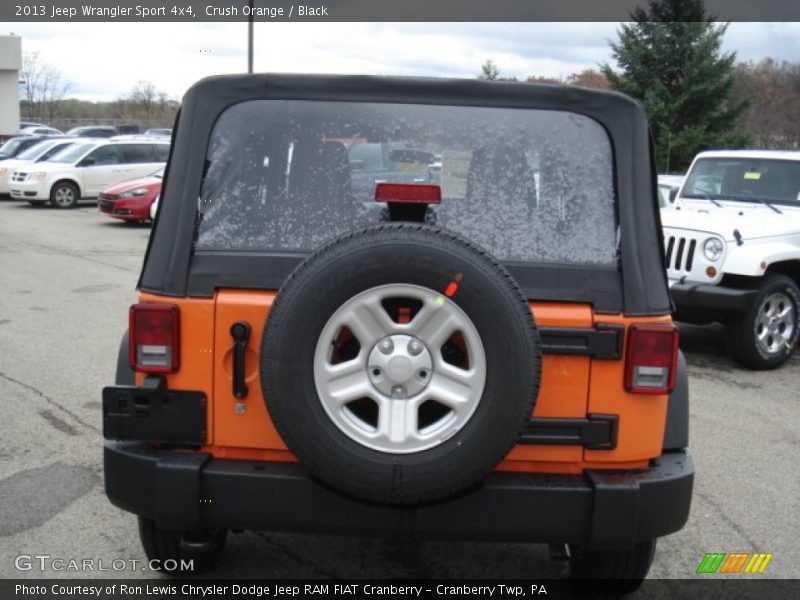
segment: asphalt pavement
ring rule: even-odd
[[[18,202],[0,199],[0,507],[0,578],[87,577],[152,577],[142,570],[88,571],[17,570],[19,555],[47,555],[62,559],[144,560],[133,516],[112,506],[104,495],[102,480],[101,387],[113,383],[119,340],[126,327],[127,307],[136,300],[135,288],[150,229],[113,221],[90,206],[67,211],[32,207]],[[650,577],[691,578],[706,552],[768,552],[774,555],[763,577],[800,578],[800,416],[800,355],[796,354],[786,367],[770,372],[750,372],[738,367],[726,353],[726,343],[720,327],[681,327],[690,373],[691,405],[691,450],[697,471],[693,507],[685,529],[660,541]],[[556,576],[562,567],[550,560],[545,545],[469,543],[417,543],[248,532],[232,535],[217,573],[219,577],[330,578],[520,578]]]

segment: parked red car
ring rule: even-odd
[[[142,222],[150,220],[150,206],[161,191],[164,168],[146,177],[122,182],[103,189],[98,196],[98,209],[111,217],[128,221]]]

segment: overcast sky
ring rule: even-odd
[[[616,39],[618,23],[257,23],[255,27],[255,71],[381,74],[474,77],[485,59],[493,58],[504,75],[524,78],[530,75],[562,77],[609,60],[608,39]],[[72,86],[70,96],[91,100],[111,100],[127,93],[138,80],[152,81],[158,89],[177,99],[195,81],[207,75],[238,72],[246,70],[246,23],[13,23],[0,23],[0,34],[15,33],[23,38],[23,52],[38,51],[42,60],[58,68]],[[766,57],[800,62],[800,23],[732,23],[725,37],[725,51],[737,51],[739,60],[759,60]]]

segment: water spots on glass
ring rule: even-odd
[[[429,207],[425,220],[462,234],[501,260],[615,265],[617,254],[612,153],[608,136],[599,124],[585,116],[557,111],[400,104],[263,100],[240,103],[226,110],[215,125],[208,151],[208,166],[201,194],[197,250],[230,250],[308,252],[340,234],[388,220],[386,208],[373,201],[377,182],[436,183],[442,187],[442,204]]]

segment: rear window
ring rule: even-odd
[[[800,205],[800,160],[796,161],[758,158],[735,157],[731,158],[702,158],[697,160],[688,176],[681,196],[688,198],[707,198],[758,202],[759,200],[796,205]]]
[[[567,112],[500,108],[374,103],[259,100],[233,105],[220,116],[213,130],[207,153],[207,169],[200,196],[197,251],[252,251],[306,253],[342,233],[388,220],[387,207],[374,201],[374,187],[379,182],[430,183],[441,185],[442,203],[429,209],[427,221],[460,233],[504,261],[616,264],[616,228],[612,149],[605,129],[591,118]]]

